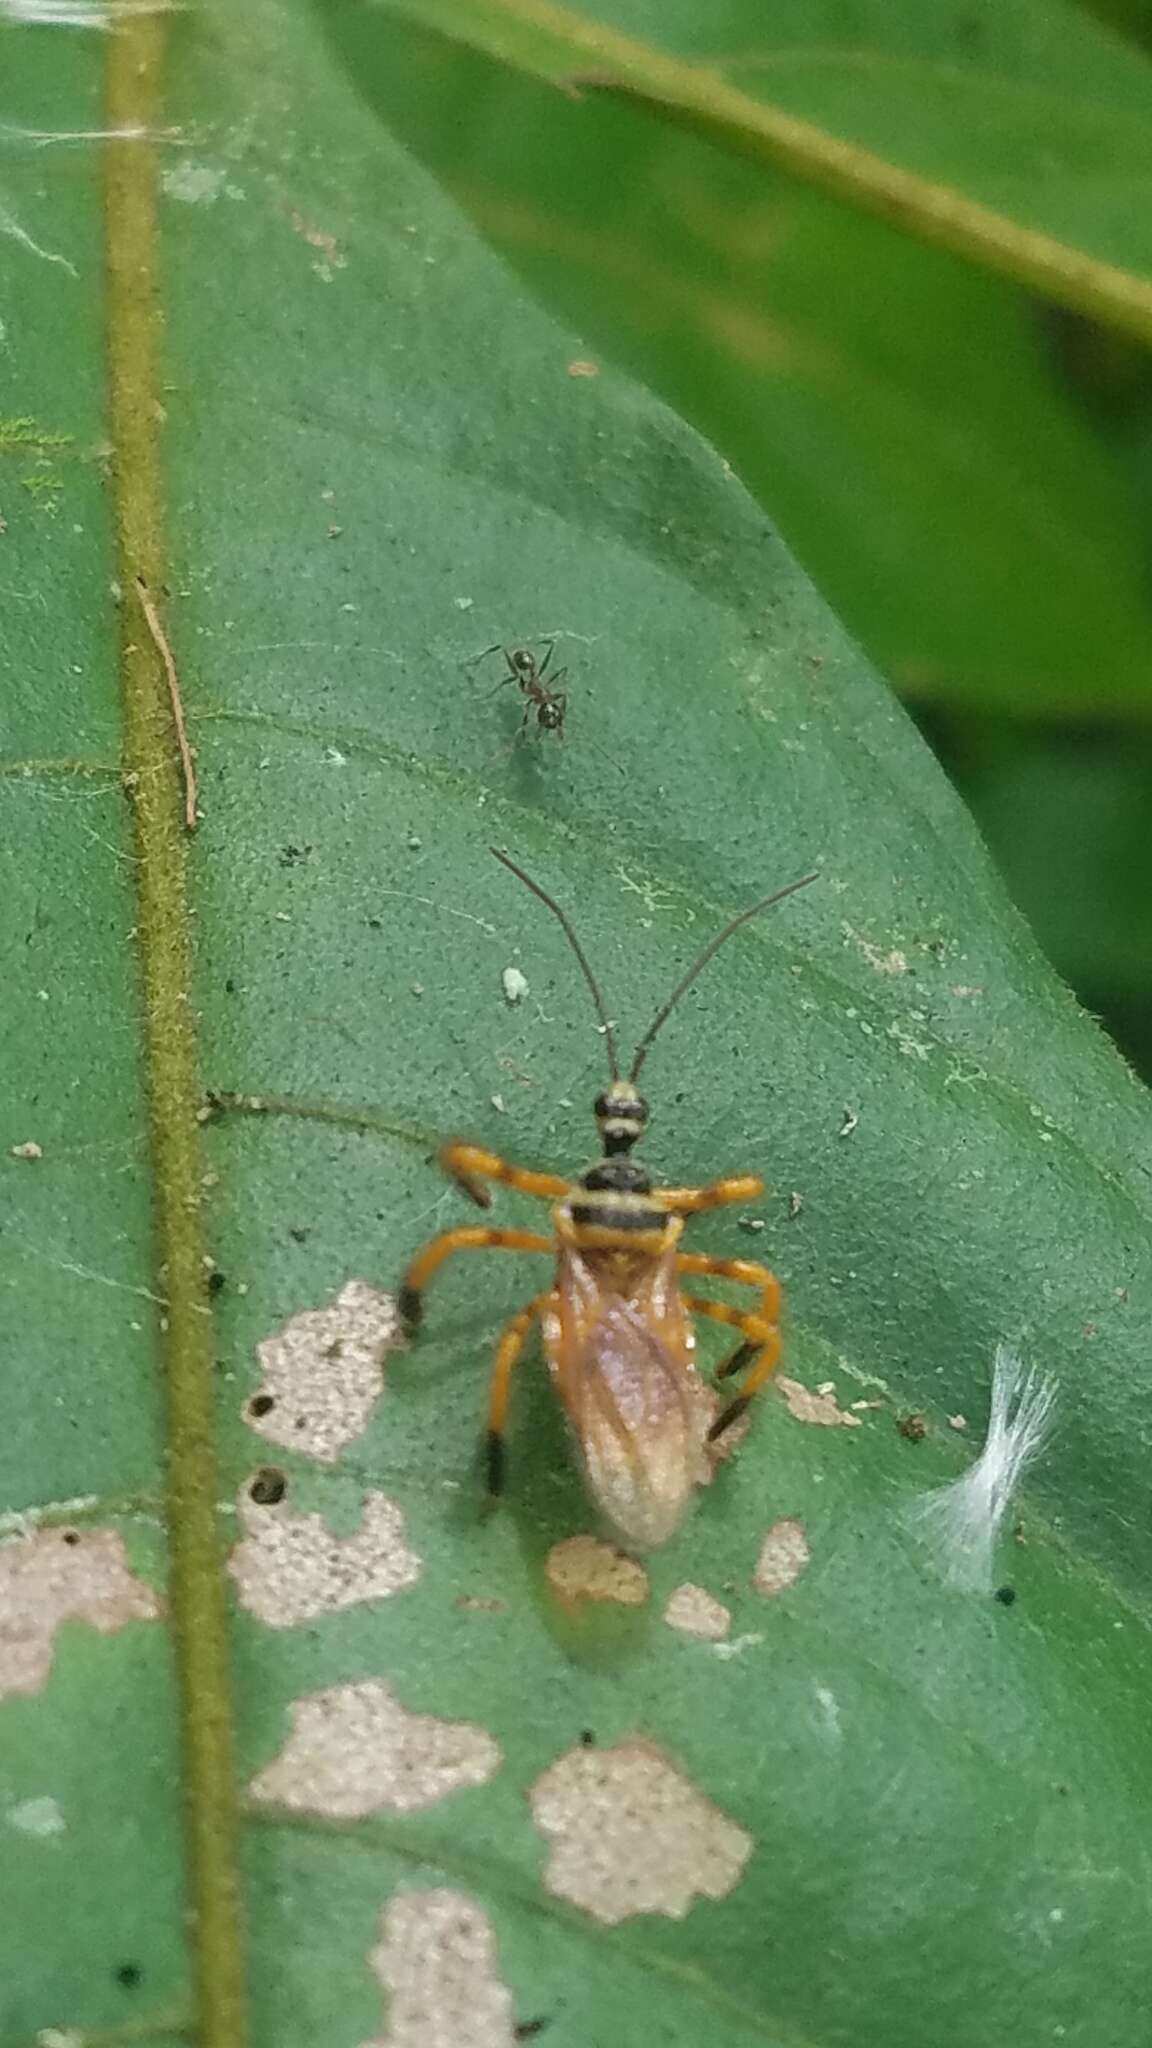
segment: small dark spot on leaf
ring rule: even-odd
[[[257,1394],[250,1399],[249,1406],[249,1414],[256,1417],[261,1417],[269,1413],[275,1406],[274,1397],[268,1394]]]
[[[224,984],[226,993],[233,994],[236,992],[236,985],[233,977],[228,977]]]
[[[66,1545],[73,1546],[77,1545],[81,1541],[79,1532],[74,1529],[69,1528],[62,1531],[62,1540]]]
[[[227,1284],[226,1277],[219,1269],[214,1268],[208,1275],[206,1284],[208,1293],[212,1298],[219,1295]]]
[[[279,858],[280,866],[289,868],[294,866],[308,857],[312,850],[311,844],[301,847],[289,844],[282,849]]]
[[[518,2023],[514,2027],[513,2033],[515,2041],[529,2040],[541,2033],[550,2024],[547,2017],[539,2017],[534,2019]]]
[[[373,930],[378,930],[382,929],[382,920],[378,918],[370,918],[366,919],[368,927]]]
[[[277,1467],[265,1466],[257,1471],[250,1482],[248,1490],[250,1499],[258,1505],[276,1505],[283,1499],[287,1490],[287,1482],[284,1474]]]
[[[596,1738],[594,1733],[591,1729],[585,1728],[580,1731],[579,1740],[582,1746],[594,1746]]]
[[[324,1355],[330,1359],[339,1359],[343,1354],[343,1347],[342,1340],[336,1339],[325,1348]]]
[[[1006,1583],[995,1590],[994,1597],[997,1602],[1005,1606],[1011,1606],[1015,1601],[1017,1596],[1015,1587]]]
[[[910,1442],[920,1442],[929,1434],[929,1426],[927,1417],[921,1413],[910,1413],[897,1419],[896,1427],[901,1437]]]
[[[142,1975],[141,1969],[136,1963],[126,1962],[117,1967],[115,1974],[116,1981],[125,1988],[134,1988],[140,1983]]]
[[[289,1227],[289,1235],[297,1244],[304,1244],[307,1240],[309,1233],[306,1228],[296,1227]]]

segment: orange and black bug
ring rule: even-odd
[[[496,686],[498,690],[513,682],[520,691],[525,703],[521,731],[526,730],[534,720],[538,730],[562,736],[568,707],[568,694],[555,687],[567,678],[567,669],[550,670],[555,643],[549,639],[541,644],[546,648],[542,661],[527,647],[501,647],[499,643],[485,650],[480,660],[498,651],[503,653],[508,672]]]
[[[728,1203],[749,1201],[763,1190],[758,1175],[731,1176],[702,1187],[657,1188],[632,1154],[650,1115],[636,1082],[651,1044],[676,1004],[726,939],[745,922],[816,878],[809,874],[739,913],[706,947],[662,1006],[640,1042],[626,1078],[621,1076],[612,1024],[587,960],[565,911],[515,863],[493,847],[499,859],[557,916],[592,993],[608,1053],[611,1083],[594,1104],[603,1155],[575,1180],[521,1168],[478,1146],[450,1142],[440,1156],[445,1169],[479,1207],[491,1205],[490,1181],[554,1202],[552,1236],[507,1228],[460,1227],[436,1236],[408,1266],[400,1291],[400,1312],[410,1331],[421,1321],[424,1289],[448,1256],[464,1249],[498,1248],[555,1255],[554,1283],[510,1318],[498,1342],[490,1393],[486,1444],[488,1489],[496,1495],[503,1487],[505,1422],[511,1376],[534,1320],[540,1319],[549,1373],[574,1434],[590,1493],[618,1535],[630,1547],[651,1548],[672,1535],[706,1469],[706,1450],[741,1413],[778,1364],[780,1285],[762,1264],[679,1250],[685,1217]],[[693,1314],[738,1329],[742,1341],[720,1367],[717,1378],[745,1373],[739,1393],[715,1416],[712,1396],[695,1369]],[[749,1311],[680,1291],[685,1275],[725,1277],[756,1289],[758,1304]]]

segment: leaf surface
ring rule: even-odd
[[[828,2044],[1136,2043],[1144,2041],[1149,1832],[1146,1463],[1149,1119],[1144,1094],[1039,960],[962,811],[904,717],[721,462],[647,394],[604,370],[535,307],[353,94],[306,13],[266,3],[174,24],[160,101],[156,24],[131,26],[124,56],[48,31],[7,31],[9,105],[28,129],[101,127],[100,67],[111,62],[117,118],[179,128],[184,145],[99,144],[6,158],[6,204],[52,263],[9,234],[3,253],[12,414],[68,441],[49,492],[3,470],[12,679],[2,714],[6,1062],[3,1173],[5,1508],[69,1570],[118,1531],[125,1558],[107,1630],[78,1601],[53,1635],[51,1673],[0,1702],[4,1925],[17,1931],[0,2003],[4,2048],[76,2034],[88,2048],[198,2036],[207,2048],[421,2043],[408,1964],[459,1988],[451,2039],[605,2042]],[[788,1290],[787,1373],[812,1391],[829,1382],[857,1427],[802,1423],[778,1391],[651,1573],[644,1605],[562,1604],[546,1571],[552,1547],[591,1525],[542,1371],[527,1364],[517,1391],[506,1508],[482,1518],[472,1474],[494,1332],[539,1280],[495,1255],[444,1274],[420,1345],[391,1359],[369,1422],[330,1461],[268,1441],[257,1346],[355,1281],[387,1287],[428,1234],[466,1217],[431,1156],[452,1132],[560,1171],[587,1159],[603,1052],[563,935],[486,851],[504,843],[572,909],[627,1042],[636,1038],[694,949],[763,889],[819,865],[821,883],[732,939],[651,1053],[652,1168],[676,1181],[761,1169],[764,1200],[692,1228],[698,1246],[772,1260]],[[912,1498],[965,1469],[983,1427],[993,1346],[1007,1335],[1059,1382],[1060,1426],[998,1557],[1015,1604],[949,1592],[900,1517]],[[417,1755],[368,1816],[255,1796],[317,1693],[387,1685]],[[706,1875],[715,1895],[614,1920],[642,1742],[708,1805],[637,1883]],[[400,1555],[372,1497],[398,1507],[419,1574],[388,1593],[308,1613],[308,1572],[375,1525],[375,1569]],[[603,1868],[585,1851],[583,1904],[560,1890],[532,1804],[559,1763],[602,1817]],[[202,822],[186,843],[162,670],[130,591],[135,560],[161,595],[198,759]],[[564,735],[518,732],[521,706],[483,650],[549,636],[570,673]],[[285,1546],[243,1595],[204,1542],[205,1511],[227,1553],[255,1526]],[[811,1561],[775,1595],[752,1585],[765,1535],[799,1521]],[[694,1640],[661,1618],[685,1584],[730,1610],[727,1641]],[[417,1807],[410,1784],[449,1754],[458,1779]],[[346,1740],[343,1764],[389,1771],[387,1742]],[[750,1843],[738,1877],[714,1842],[733,1824]],[[227,1665],[214,1634],[223,1586],[233,1604]],[[929,1420],[922,1444],[894,1427],[912,1409]],[[603,1792],[621,1750],[628,1796]],[[153,1588],[165,1613],[126,1615]],[[540,1220],[509,1196],[500,1220]]]

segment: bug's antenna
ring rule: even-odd
[[[494,847],[490,847],[494,856],[526,885],[528,889],[542,901],[558,919],[577,959],[592,995],[604,1036],[612,1081],[619,1080],[619,1066],[613,1029],[597,982],[567,914],[553,898],[507,855]]]
[[[659,1011],[638,1045],[628,1077],[630,1081],[635,1082],[651,1044],[676,1005],[718,950],[738,928],[767,909],[818,878],[818,871],[813,871],[762,899],[732,919],[708,944],[683,977]]]

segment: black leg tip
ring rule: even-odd
[[[497,1498],[504,1492],[506,1464],[504,1439],[500,1432],[489,1429],[484,1438],[484,1465],[486,1489],[490,1497]]]
[[[411,1333],[419,1328],[424,1310],[420,1291],[403,1285],[398,1292],[398,1307],[400,1319],[406,1331]]]
[[[707,1437],[707,1442],[713,1442],[726,1432],[749,1405],[749,1397],[740,1394],[728,1404],[710,1427]]]
[[[761,1347],[757,1344],[743,1343],[725,1360],[719,1366],[716,1373],[717,1380],[722,1380],[734,1375],[746,1367]]]

